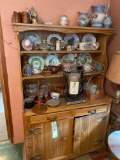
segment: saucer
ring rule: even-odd
[[[33,45],[31,41],[28,39],[23,39],[22,41],[22,45],[23,49],[27,50],[28,51],[32,50]]]

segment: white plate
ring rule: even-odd
[[[96,39],[94,35],[92,34],[85,34],[82,39],[82,42],[96,42]]]
[[[52,45],[55,44],[56,40],[60,40],[61,42],[62,38],[59,34],[50,34],[47,38],[47,43],[48,45]]]

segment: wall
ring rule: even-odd
[[[22,110],[22,94],[20,77],[20,73],[19,62],[20,64],[19,58],[18,43],[17,45],[16,35],[13,31],[13,29],[11,23],[11,17],[13,13],[13,11],[19,11],[17,12],[27,11],[33,6],[36,10],[38,13],[40,19],[45,22],[53,20],[55,24],[59,24],[60,19],[60,15],[67,15],[70,22],[70,25],[77,25],[78,14],[76,13],[79,11],[83,12],[87,12],[91,10],[90,9],[91,5],[95,5],[97,6],[103,4],[104,4],[109,1],[107,0],[63,0],[59,1],[55,0],[0,0],[0,8],[1,16],[3,31],[3,35],[5,51],[5,55],[6,59],[8,76],[10,94],[10,98],[12,117],[13,124],[14,144],[23,142],[23,136],[24,138],[23,131]]]
[[[115,0],[113,1],[111,0],[111,7],[110,6],[111,10],[110,11],[112,18],[113,23],[112,26],[115,30],[114,33],[109,40],[108,46],[109,44],[108,51],[108,53],[107,51],[108,55],[109,63],[111,62],[112,57],[116,52],[116,51],[120,50],[120,15],[119,17],[120,13],[120,2],[119,0]],[[114,97],[115,97],[117,86],[116,84],[111,82],[108,80],[106,80],[105,88],[107,93],[108,93]],[[120,105],[115,105],[115,109],[120,115]]]

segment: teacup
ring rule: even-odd
[[[84,71],[87,72],[92,72],[94,69],[94,67],[89,64],[84,64],[83,67]]]

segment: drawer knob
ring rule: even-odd
[[[42,131],[38,131],[42,129],[41,127],[38,127],[36,128],[32,130],[32,129],[28,131],[29,136],[30,135],[34,134],[37,135],[42,133]]]
[[[92,110],[94,111],[88,111],[88,113],[93,114],[97,113],[96,112],[96,109]]]
[[[80,137],[78,137],[74,139],[76,140],[74,141],[79,141],[80,139]]]
[[[67,141],[67,137],[63,137],[63,141]]]
[[[55,121],[57,120],[57,116],[56,116],[53,118],[47,117],[47,120],[52,121],[50,122]]]

